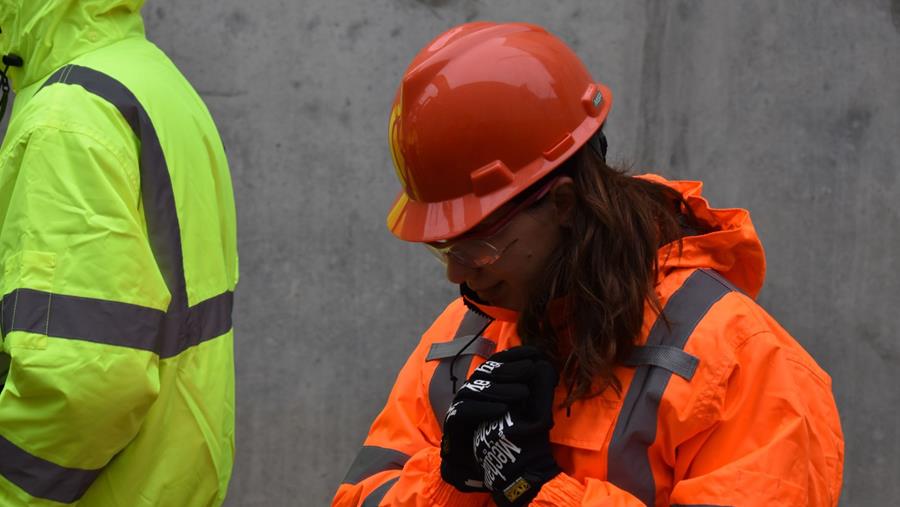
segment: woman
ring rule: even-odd
[[[420,52],[403,76],[390,121],[390,139],[396,170],[404,188],[389,215],[388,226],[400,239],[423,243],[446,264],[447,278],[461,287],[461,294],[432,325],[401,371],[389,399],[337,493],[333,505],[635,505],[836,505],[839,496],[843,455],[842,434],[828,376],[786,331],[753,302],[764,277],[764,254],[746,210],[711,208],[700,194],[701,183],[668,181],[658,176],[631,177],[605,163],[606,142],[601,130],[612,103],[611,91],[593,79],[572,51],[554,36],[534,25],[471,23],[448,30]]]

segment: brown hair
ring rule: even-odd
[[[613,372],[613,367],[631,352],[642,328],[646,302],[659,314],[660,304],[653,289],[659,272],[658,251],[665,244],[681,246],[681,220],[687,220],[692,227],[697,223],[679,192],[663,185],[629,176],[626,169],[611,168],[590,146],[585,146],[554,173],[570,175],[574,182],[576,201],[570,227],[565,229],[560,243],[552,254],[543,274],[536,283],[518,321],[518,331],[524,343],[538,346],[548,352],[554,360],[569,391],[564,404],[568,408],[576,400],[596,396],[611,387],[621,396],[621,383]],[[564,320],[563,326],[558,321],[560,312]]]

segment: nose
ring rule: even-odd
[[[467,281],[476,273],[478,268],[473,268],[462,265],[451,256],[448,256],[446,263],[446,276],[449,281],[454,284],[460,284]]]

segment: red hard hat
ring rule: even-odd
[[[408,67],[397,92],[390,117],[389,136],[395,169],[403,187],[388,216],[388,228],[398,237],[406,241],[427,242],[454,238],[478,224],[485,217],[570,157],[602,126],[612,104],[611,90],[593,79],[581,61],[566,44],[539,26],[521,23],[500,24],[476,21],[450,29],[422,49]]]

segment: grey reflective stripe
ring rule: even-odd
[[[384,484],[371,492],[366,498],[361,505],[361,507],[378,507],[380,503],[390,488],[398,481],[399,476],[388,481]]]
[[[388,470],[397,470],[401,469],[409,459],[409,456],[396,450],[375,446],[364,446],[359,452],[350,467],[342,483],[356,484],[378,473]]]
[[[641,366],[636,370],[618,416],[608,453],[608,480],[617,486],[633,494],[647,505],[655,505],[655,483],[650,464],[648,451],[656,436],[658,408],[672,373],[667,369],[650,366]],[[682,349],[698,324],[712,306],[725,295],[735,289],[704,270],[696,270],[669,300],[663,312],[668,322],[661,318],[654,323],[647,340],[647,346],[667,346]]]
[[[710,269],[702,269],[706,274],[720,282],[723,286],[728,287],[731,291],[738,292],[747,296],[746,292],[741,289],[735,285],[726,278],[720,273],[714,270]]]
[[[679,348],[670,346],[653,346],[649,345],[635,348],[630,355],[623,363],[628,366],[640,366],[647,365],[660,367],[678,375],[686,380],[691,380],[699,363],[699,359]]]
[[[190,348],[203,342],[220,336],[232,330],[232,315],[234,295],[232,291],[227,291],[181,311],[185,313],[182,326],[182,332],[177,339],[164,339],[158,352],[161,358],[173,357]],[[170,327],[170,332],[174,334],[175,330],[171,324],[176,319],[165,319]]]
[[[428,361],[447,358],[456,356],[474,336],[464,336],[449,342],[433,343],[425,360]],[[496,349],[496,343],[482,337],[478,337],[469,345],[468,352],[474,354],[484,357],[489,357]]]
[[[4,336],[11,331],[24,331],[57,337],[83,340],[150,350],[156,349],[157,335],[165,312],[149,308],[123,303],[70,296],[66,296],[28,289],[17,289],[2,298],[2,331]]]
[[[8,354],[4,352],[0,352],[0,390],[1,392],[5,384],[11,362],[11,358]]]
[[[74,339],[151,351],[163,358],[175,356],[190,347],[225,334],[232,326],[233,292],[226,292],[188,309],[185,328],[188,332],[168,340],[159,339],[166,333],[162,324],[174,322],[165,318],[165,313],[155,309],[125,303],[49,293],[30,289],[18,289],[3,297],[0,327],[3,336],[12,331],[24,331],[61,338]]]
[[[81,498],[102,470],[90,470],[66,468],[34,456],[21,449],[0,435],[0,472],[6,479],[15,484],[33,497],[42,498],[66,504],[74,502]]]
[[[467,337],[470,339],[477,334],[480,334],[493,319],[482,314],[469,310],[464,316],[458,328],[454,339],[462,339]]]
[[[451,364],[453,368],[453,374],[458,378],[457,389],[465,380],[474,355],[485,350],[477,351],[467,347],[454,362],[456,355],[441,359],[431,378],[429,386],[429,399],[438,424],[442,428],[445,415],[454,396],[453,387],[451,380]],[[456,333],[453,343],[459,341],[463,347],[477,334],[481,333],[490,323],[492,319],[469,310],[464,317]]]

